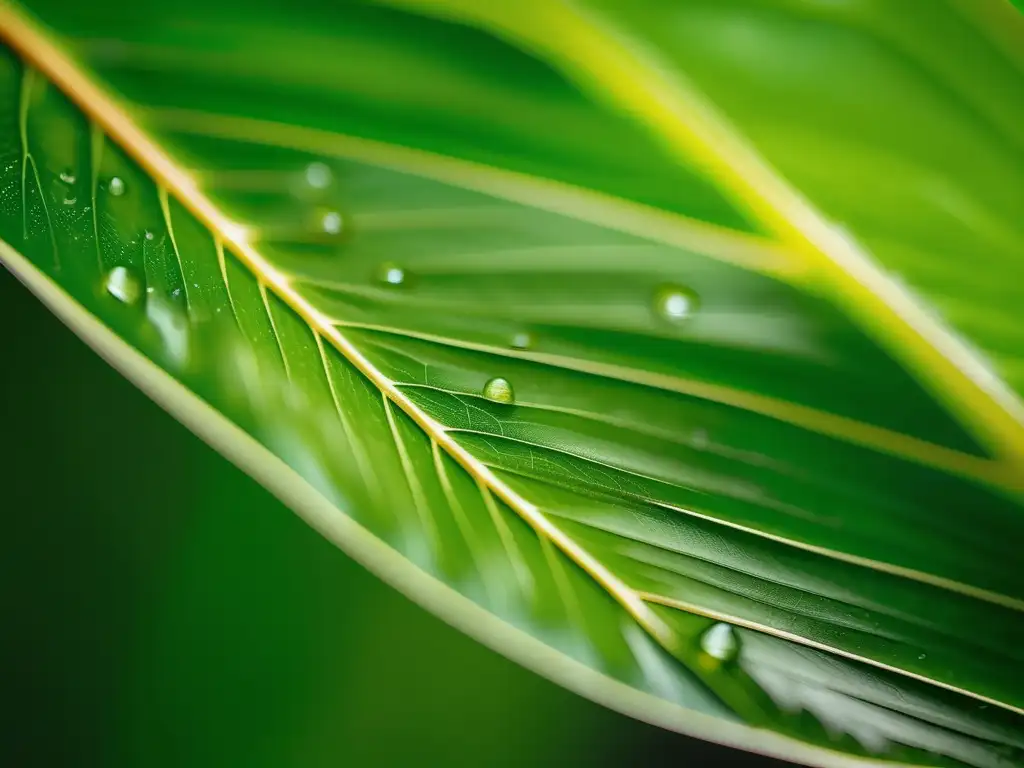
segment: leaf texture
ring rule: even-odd
[[[136,374],[120,351],[107,354],[130,375],[177,382],[162,403],[192,426],[181,390],[191,391],[245,432],[208,429],[236,461],[255,440],[333,505],[329,521],[295,506],[372,567],[387,571],[340,517],[402,556],[407,571],[455,590],[438,610],[468,601],[500,621],[498,648],[515,656],[512,638],[525,636],[614,685],[595,698],[684,731],[818,765],[881,759],[905,764],[1003,766],[1024,764],[1024,580],[1018,409],[1015,266],[1021,237],[1012,213],[1024,178],[1020,157],[1021,70],[979,15],[907,2],[826,5],[795,0],[571,5],[443,3],[262,7],[244,16],[210,1],[168,9],[151,2],[78,9],[40,0],[30,7],[63,35],[74,62],[10,6],[0,12],[5,51],[0,89],[0,235],[5,263],[56,308],[81,307],[107,331],[70,323],[93,342],[111,331],[148,360]],[[692,126],[627,108],[622,88],[657,83],[661,71],[701,96]],[[787,215],[789,193],[832,233],[819,242]],[[942,377],[979,348],[990,358],[989,378]],[[941,53],[944,39],[978,55],[956,68]],[[851,259],[830,260],[836,220]],[[644,695],[634,707],[623,685]]]

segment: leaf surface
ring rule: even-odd
[[[880,759],[915,764],[1015,765],[1021,762],[1024,572],[1015,567],[1024,533],[1014,294],[1015,196],[1023,183],[1019,136],[1021,69],[979,17],[961,15],[952,4],[918,28],[912,3],[861,4],[840,12],[801,2],[651,3],[594,5],[426,3],[236,10],[211,3],[66,8],[40,0],[31,8],[63,35],[69,57],[11,6],[2,8],[0,29],[7,43],[0,86],[0,228],[4,262],[95,346],[177,416],[249,470],[355,556],[444,617],[523,662],[600,701],[679,730],[816,764]],[[982,58],[959,70],[936,53],[949,35]],[[926,180],[955,186],[952,213]],[[915,293],[888,276],[898,268]]]

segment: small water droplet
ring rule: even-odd
[[[320,225],[325,233],[333,235],[341,234],[343,226],[343,220],[339,212],[333,211],[325,211],[320,218]]]
[[[175,301],[180,301],[183,295],[181,288],[175,288],[170,294],[171,299]]]
[[[925,660],[927,655],[925,653],[921,653],[918,657],[919,660]]]
[[[688,289],[677,285],[667,285],[662,287],[657,291],[655,299],[656,310],[661,317],[672,322],[678,322],[690,318],[695,312],[699,303],[697,295]]]
[[[140,279],[130,268],[123,266],[116,266],[108,273],[105,284],[107,292],[125,304],[135,304],[142,294],[142,285]]]
[[[62,182],[69,184],[74,184],[76,181],[76,176],[72,170],[68,169],[60,173],[60,178]]]
[[[511,346],[516,349],[527,349],[532,346],[532,338],[530,334],[525,332],[519,332],[514,334],[511,341]]]
[[[109,181],[108,186],[108,190],[111,195],[119,197],[125,193],[126,189],[125,182],[120,177],[114,176]]]
[[[499,403],[510,404],[514,402],[514,393],[511,384],[504,378],[500,377],[496,377],[489,380],[485,385],[483,391],[484,397],[491,401]]]
[[[333,175],[330,168],[326,164],[319,162],[313,162],[308,165],[305,170],[305,178],[308,185],[315,189],[326,189],[331,183]]]
[[[77,202],[77,197],[65,197],[63,200],[63,204],[69,206],[74,206]]]
[[[149,230],[146,230],[144,234],[145,239],[151,241],[153,240],[155,236],[153,232]]]
[[[731,625],[723,623],[716,623],[703,634],[700,642],[702,650],[708,655],[717,660],[726,662],[735,660],[739,653],[739,639],[734,629]]]
[[[152,286],[147,286],[146,291],[147,294],[152,294],[155,292],[155,288]]]
[[[378,281],[389,285],[398,286],[404,284],[407,276],[405,270],[398,265],[392,262],[385,262],[378,267],[377,274]]]

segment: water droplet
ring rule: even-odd
[[[512,337],[511,346],[516,349],[527,349],[532,346],[532,338],[530,334],[525,332],[518,332]]]
[[[60,178],[62,182],[69,184],[74,184],[76,181],[76,176],[72,170],[68,169],[60,173]]]
[[[333,175],[330,168],[322,162],[313,162],[308,165],[305,170],[305,178],[308,185],[315,189],[325,189],[331,184]]]
[[[325,211],[320,218],[320,225],[325,233],[333,235],[341,234],[343,226],[343,220],[340,214],[336,211]]]
[[[149,241],[153,240],[155,236],[153,232],[149,230],[146,230],[144,234],[145,239]]]
[[[723,623],[716,623],[703,634],[700,642],[702,650],[708,655],[717,660],[726,662],[735,660],[739,652],[739,639],[734,629],[731,625]]]
[[[105,284],[107,292],[125,304],[133,304],[138,301],[142,293],[142,286],[140,280],[135,273],[125,266],[117,266],[108,273]]]
[[[697,295],[684,287],[676,285],[667,285],[659,289],[656,294],[655,303],[658,314],[665,319],[674,322],[685,320],[692,316],[698,307],[699,301]]]
[[[918,657],[919,660],[925,660],[927,655],[925,653],[921,653]]]
[[[499,403],[510,404],[514,402],[514,395],[512,387],[507,379],[500,377],[496,377],[489,380],[485,385],[483,391],[484,397],[491,401]]]
[[[109,181],[108,186],[108,190],[111,195],[119,197],[123,195],[126,190],[126,186],[124,181],[120,177],[114,176]]]
[[[63,200],[63,204],[69,206],[74,206],[77,202],[77,197],[65,197]]]
[[[171,363],[178,367],[184,367],[188,361],[190,341],[189,336],[189,326],[187,317],[180,307],[154,296],[152,299],[147,300],[146,313],[148,318],[159,334],[163,343],[165,352]]]
[[[398,286],[404,284],[407,276],[405,270],[398,265],[392,262],[385,262],[378,267],[377,274],[378,281],[389,285]]]

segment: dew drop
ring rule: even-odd
[[[399,286],[405,283],[407,275],[404,269],[400,266],[392,262],[385,262],[378,267],[377,274],[377,280],[382,283],[394,286]]]
[[[679,285],[665,285],[658,290],[655,297],[656,310],[661,317],[671,322],[679,322],[690,318],[697,309],[699,302],[697,295],[691,291]]]
[[[137,275],[126,266],[116,266],[108,273],[105,284],[106,289],[108,293],[123,303],[128,304],[135,304],[142,295],[142,284]]]
[[[319,162],[315,162],[308,164],[305,170],[305,176],[306,182],[311,188],[318,189],[325,189],[331,184],[333,175],[330,168],[326,164]]]
[[[145,239],[149,241],[153,240],[155,236],[153,232],[150,230],[146,230],[144,234]]]
[[[703,634],[700,641],[702,650],[709,656],[720,661],[726,662],[735,660],[739,652],[739,639],[734,629],[731,625],[723,623],[716,623]]]
[[[63,200],[63,204],[67,206],[74,206],[77,202],[77,197],[65,197]]]
[[[188,319],[184,312],[173,302],[169,303],[156,296],[146,302],[146,315],[161,337],[166,355],[172,364],[180,368],[185,366],[188,361],[190,344]]]
[[[529,333],[523,332],[519,332],[514,334],[511,340],[511,346],[516,349],[529,349],[532,345],[532,338]]]
[[[76,181],[76,176],[72,170],[68,169],[60,173],[60,178],[62,182],[69,184],[74,184]]]
[[[343,220],[339,212],[333,210],[324,212],[320,218],[320,226],[325,233],[332,235],[337,235],[341,233],[343,226]]]
[[[491,401],[499,403],[510,404],[514,402],[514,395],[512,387],[507,379],[500,377],[496,377],[489,380],[485,385],[483,391],[484,397]]]
[[[108,186],[108,190],[110,194],[116,197],[122,196],[126,190],[126,186],[124,181],[120,177],[114,176],[109,181]]]

